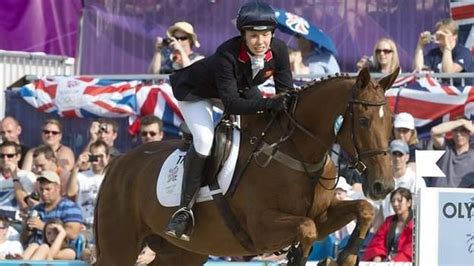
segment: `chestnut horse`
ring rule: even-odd
[[[387,104],[384,93],[392,85],[398,74],[398,70],[377,82],[371,78],[368,69],[363,69],[357,77],[338,76],[311,83],[294,93],[296,99],[292,107],[277,114],[241,116],[241,142],[236,171],[245,168],[233,195],[226,197],[238,221],[251,240],[254,250],[245,249],[227,226],[213,201],[198,203],[195,207],[196,226],[190,242],[175,239],[164,234],[165,225],[176,208],[166,208],[160,205],[156,197],[157,174],[168,155],[184,143],[180,140],[163,141],[143,145],[116,159],[109,166],[98,196],[95,218],[95,229],[97,253],[97,266],[134,265],[145,238],[152,236],[147,242],[157,255],[157,265],[203,265],[210,254],[220,256],[234,256],[253,255],[278,251],[295,243],[300,243],[288,265],[305,265],[313,241],[323,239],[352,220],[357,218],[357,226],[346,249],[337,257],[340,265],[355,265],[360,244],[370,228],[374,213],[371,204],[365,200],[343,201],[334,201],[333,197],[336,180],[336,169],[331,160],[325,160],[333,143],[337,141],[348,154],[352,162],[363,174],[364,179],[363,188],[365,195],[374,199],[383,199],[393,188],[393,182],[388,149],[392,128],[392,114]],[[274,147],[285,160],[271,159],[265,168],[258,163],[269,158],[261,148]],[[339,131],[334,121],[343,119],[342,126]],[[322,170],[313,169],[319,163],[324,166]],[[260,137],[265,130],[263,141],[253,141]],[[247,160],[252,154],[256,160]],[[297,162],[296,166],[287,162]]]

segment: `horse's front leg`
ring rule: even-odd
[[[296,216],[276,211],[267,210],[256,216],[258,218],[249,224],[249,231],[257,247],[262,249],[276,251],[279,249],[292,243],[299,242],[298,248],[289,252],[294,255],[289,260],[288,265],[305,265],[311,249],[312,243],[316,240],[318,233],[314,221],[309,218],[301,216]]]
[[[337,259],[338,265],[355,265],[359,251],[371,227],[374,216],[374,208],[367,200],[355,200],[351,201],[334,201],[328,209],[326,220],[322,221],[317,220],[316,224],[321,236],[325,236],[336,231],[354,219],[357,219],[357,224],[356,228],[352,233],[349,242],[342,252],[339,254]]]

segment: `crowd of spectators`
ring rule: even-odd
[[[21,126],[15,117],[7,116],[2,121],[0,153],[0,259],[41,260],[73,260],[78,259],[94,262],[94,239],[92,231],[95,204],[98,192],[105,175],[104,171],[114,154],[120,154],[114,146],[114,141],[119,133],[117,123],[112,119],[101,119],[90,124],[89,139],[82,153],[76,157],[69,148],[61,144],[62,135],[68,133],[63,131],[60,121],[56,119],[47,119],[40,130],[43,135],[43,144],[26,151],[20,140]],[[141,119],[140,135],[143,143],[162,140],[163,136],[161,120],[154,116],[146,116]],[[143,251],[138,260],[138,265],[144,265],[153,261],[155,254],[145,245]],[[21,163],[22,154],[29,157]]]

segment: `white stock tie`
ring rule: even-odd
[[[251,60],[252,78],[254,78],[257,74],[258,72],[264,68],[264,62],[265,64],[264,56],[255,56],[249,55]]]

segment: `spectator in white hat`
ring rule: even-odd
[[[394,121],[394,133],[395,139],[399,139],[403,141],[408,144],[409,149],[409,153],[408,166],[413,170],[415,170],[415,150],[418,149],[418,150],[422,149],[419,144],[418,136],[416,131],[414,118],[411,114],[406,112],[403,112],[396,115]]]
[[[167,38],[157,37],[155,45],[155,53],[149,67],[149,72],[153,74],[169,74],[176,70],[186,67],[199,60],[205,58],[198,53],[193,51],[193,48],[199,48],[200,46],[193,27],[189,22],[181,21],[170,26],[166,32]]]

